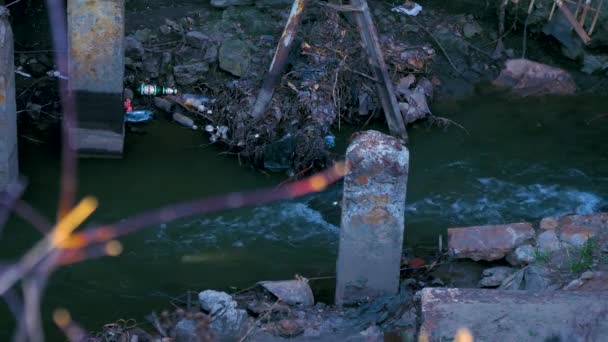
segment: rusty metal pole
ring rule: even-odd
[[[0,6],[0,193],[6,190],[7,186],[13,183],[17,180],[18,172],[17,149],[16,103],[15,94],[14,57],[13,34],[8,20],[9,12],[5,7]]]
[[[377,31],[373,22],[366,0],[351,0],[351,5],[360,10],[353,12],[356,18],[357,24],[373,75],[378,81],[376,85],[377,90],[391,134],[398,137],[407,142],[408,138],[405,124],[398,105],[394,90],[393,84],[388,74],[379,41]]]
[[[67,5],[68,21],[69,66],[68,83],[69,90],[75,96],[78,115],[78,125],[74,133],[75,147],[81,154],[95,156],[120,156],[123,150],[124,138],[124,111],[122,101],[124,70],[124,0],[70,0]]]
[[[282,35],[280,39],[267,76],[263,83],[262,87],[252,110],[251,115],[254,119],[260,119],[264,114],[273,96],[274,90],[280,79],[285,68],[288,56],[295,41],[295,36],[299,27],[304,10],[308,0],[294,0],[289,17]]]
[[[572,13],[564,4],[563,0],[556,0],[557,7],[561,10],[564,15],[581,39],[584,44],[588,44],[591,39],[582,26],[577,22]]]

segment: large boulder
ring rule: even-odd
[[[506,62],[506,65],[498,77],[493,83],[497,86],[510,88],[514,94],[524,97],[529,96],[552,95],[570,95],[575,93],[576,89],[576,85],[571,75],[566,71],[562,69],[524,59],[511,59]]]

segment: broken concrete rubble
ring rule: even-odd
[[[221,340],[238,340],[245,332],[248,326],[248,316],[246,311],[237,308],[237,304],[230,295],[222,292],[211,290],[207,290],[199,293],[199,300],[201,308],[211,316],[211,326],[218,334]]]
[[[469,258],[475,260],[487,260],[489,261],[501,259],[517,247],[534,238],[534,230],[530,223],[515,223],[504,225],[467,227],[461,228],[452,228],[448,229],[448,248],[450,255],[456,258]]]
[[[293,305],[311,306],[314,305],[314,299],[312,291],[305,278],[286,281],[264,281],[257,283],[270,292],[282,302],[286,304]]]
[[[538,341],[557,339],[563,341],[601,341],[603,336],[608,336],[608,309],[606,308],[607,292],[573,292],[557,291],[547,292],[507,291],[476,289],[426,288],[421,291],[422,323],[419,336],[430,342],[452,340],[460,328],[469,329],[475,341]]]

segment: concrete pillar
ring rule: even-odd
[[[346,153],[347,172],[344,181],[342,217],[337,265],[336,305],[353,303],[386,294],[396,294],[399,286],[400,265],[403,243],[406,190],[409,161],[409,152],[398,139],[375,131],[368,131],[356,134]]]
[[[14,58],[13,35],[8,19],[9,11],[5,8],[0,6],[0,192],[6,190],[7,185],[17,180],[18,173],[17,150],[16,102],[15,95],[14,64]]]
[[[68,87],[75,94],[78,117],[78,127],[74,133],[76,147],[82,155],[122,155],[124,140],[124,111],[122,101],[124,70],[124,0],[69,0],[67,6],[68,19],[69,73]]]

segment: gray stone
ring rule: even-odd
[[[559,240],[554,230],[548,230],[538,235],[537,239],[537,245],[539,252],[544,253],[550,253],[558,250],[562,248],[561,242]]]
[[[174,75],[176,83],[183,86],[186,85],[191,85],[195,83],[203,77],[205,73],[209,70],[208,64],[203,62],[198,62],[200,63],[195,63],[183,65],[175,66],[173,70]]]
[[[142,58],[144,54],[144,45],[138,39],[133,36],[129,36],[125,37],[125,55],[128,57],[138,60]]]
[[[254,0],[211,0],[211,5],[215,7],[224,8],[231,6],[241,6],[252,5],[254,2]]]
[[[16,105],[14,67],[14,56],[13,35],[10,24],[8,20],[8,11],[4,7],[0,7],[0,192],[7,190],[10,186],[16,182],[18,176],[17,147]]]
[[[517,247],[511,254],[507,255],[506,260],[512,265],[523,265],[532,263],[536,260],[534,247],[530,245],[524,245]]]
[[[216,45],[209,45],[207,48],[203,57],[203,61],[210,64],[214,63],[218,61],[218,46]]]
[[[143,70],[148,74],[146,75],[150,78],[158,78],[159,76],[160,69],[161,63],[161,56],[157,54],[148,54],[143,60]]]
[[[593,278],[594,276],[594,272],[590,271],[587,271],[583,273],[580,278],[583,280],[588,280]]]
[[[479,282],[479,286],[484,287],[495,287],[500,285],[504,280],[515,272],[513,268],[502,266],[497,266],[484,270],[482,275],[483,277]]]
[[[344,180],[342,218],[337,265],[336,304],[341,305],[365,300],[385,294],[391,295],[397,293],[399,282],[399,270],[402,252],[404,228],[404,215],[409,159],[409,151],[399,140],[376,131],[365,131],[355,135],[346,152],[346,159],[348,170]]]
[[[550,290],[558,288],[551,278],[551,273],[549,269],[545,267],[534,265],[529,265],[519,270],[514,274],[505,279],[502,283],[499,288],[506,290],[520,290],[539,291]]]
[[[211,317],[211,326],[220,337],[220,340],[230,340],[241,335],[246,330],[248,323],[246,310],[238,309],[236,303],[228,293],[211,290],[207,290],[199,293],[199,300],[201,307],[204,311],[208,312]]]
[[[608,57],[604,56],[600,56],[589,54],[588,53],[584,55],[583,64],[581,71],[587,74],[601,73],[608,68]]]
[[[208,43],[209,41],[209,37],[202,33],[198,31],[189,31],[188,33],[187,31],[185,38],[186,38],[186,42],[191,46],[198,49],[204,49]]]
[[[239,77],[244,75],[249,68],[251,56],[250,48],[245,41],[237,39],[231,39],[223,42],[219,50],[219,65],[221,69]]]
[[[173,108],[173,103],[170,101],[164,98],[160,97],[154,97],[154,103],[155,107],[156,107],[164,111],[164,112],[171,113]]]
[[[255,5],[261,7],[283,7],[288,6],[292,4],[294,0],[255,0]]]
[[[295,305],[310,306],[314,305],[314,297],[311,289],[306,280],[300,279],[284,281],[264,281],[257,283],[261,286],[273,294],[285,304]]]
[[[271,171],[280,171],[290,168],[293,160],[293,154],[295,153],[296,143],[294,138],[290,133],[280,139],[270,144],[266,145],[264,152],[264,168],[265,168]]]
[[[144,29],[137,30],[134,34],[134,37],[139,41],[143,43],[145,43],[149,41],[151,39],[152,35],[152,31],[148,28],[144,28]]]
[[[197,330],[196,321],[189,319],[182,319],[175,325],[175,342],[196,342],[200,340],[197,336]]]
[[[475,36],[476,35],[481,34],[482,30],[481,26],[476,22],[467,22],[463,27],[463,33],[466,38],[471,38]]]
[[[535,293],[520,291],[505,291],[490,289],[425,288],[421,292],[421,321],[420,336],[425,336],[427,342],[453,341],[457,331],[465,327],[470,330],[475,341],[512,341],[525,342],[548,341],[602,341],[608,334],[608,313],[606,306],[607,292],[550,291]]]

